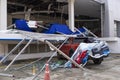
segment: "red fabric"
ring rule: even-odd
[[[82,59],[86,56],[87,51],[88,50],[84,51],[78,55],[76,59],[75,58],[75,63],[76,61],[79,65],[80,64],[82,63]],[[72,67],[75,67],[73,64]]]

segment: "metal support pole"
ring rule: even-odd
[[[15,26],[15,24],[13,24],[9,26],[8,25],[7,29],[13,29]]]
[[[42,59],[44,58],[40,58],[28,64],[25,64],[24,66],[14,69],[15,70],[19,70],[23,68],[31,65],[41,60]]]
[[[71,61],[69,62],[71,62],[76,66],[79,68],[82,68],[80,69],[84,70],[84,68],[73,60],[60,50],[57,48],[52,44],[48,41],[46,40],[45,42],[54,49],[58,52],[60,52],[58,53],[62,55],[67,59]]]
[[[49,30],[47,29],[50,29],[41,25],[36,25],[41,28]]]
[[[0,63],[1,63],[13,52],[25,41],[25,37],[24,39],[21,40],[23,41],[21,41],[9,52],[6,56],[1,59]]]
[[[29,40],[29,41],[24,47],[18,54],[11,62],[4,70],[6,71],[13,63],[21,54],[28,46],[33,40],[33,38]]]
[[[84,29],[96,38],[98,38],[96,35],[89,30],[87,28],[83,27]]]
[[[71,63],[73,63],[76,66],[82,69],[83,70],[85,69],[83,67],[70,58],[70,57],[67,56],[65,53],[62,52],[61,50],[60,50],[56,47],[53,44],[48,41],[44,39],[40,39],[39,37],[36,36],[32,36],[30,34],[23,34],[24,36],[30,37],[45,43],[44,42],[57,51],[56,51],[59,52],[59,54],[63,55],[66,59],[70,60]],[[20,30],[21,34],[23,33]],[[24,32],[23,32],[24,33]]]
[[[85,37],[87,36],[84,34],[79,30],[75,27],[76,32],[77,31]]]
[[[25,33],[27,34],[24,33],[26,32],[18,31],[19,32],[25,36],[28,37],[38,40],[44,43],[44,42],[54,49],[58,52],[59,52],[59,54],[63,55],[63,56],[76,66],[79,68],[81,68],[82,70],[86,70],[84,68],[73,60],[60,50],[51,43],[48,41],[44,39],[41,39],[37,36],[33,36],[29,34]],[[34,76],[36,77],[31,80],[33,80],[37,77],[36,76],[40,75],[38,74]],[[69,35],[68,37],[70,37]],[[66,34],[66,36],[67,36],[67,35]],[[43,67],[44,69],[44,66]]]
[[[9,77],[14,77],[14,75],[10,74],[0,73],[0,76]]]
[[[40,71],[34,76],[32,80],[36,80],[34,79],[38,77],[37,76],[44,70],[45,66],[45,63],[44,65]],[[56,55],[57,52],[58,51],[54,52],[52,56],[49,58],[47,62],[49,63],[52,58]],[[60,45],[58,49],[60,49],[65,43],[69,38],[70,37],[67,37],[64,42]]]

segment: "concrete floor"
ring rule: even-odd
[[[85,67],[86,70],[84,71],[80,70],[82,69],[74,68],[70,69],[60,68],[53,71],[50,71],[50,74],[51,80],[120,80],[120,54],[115,54],[113,55],[113,54],[111,55],[104,60],[101,65],[95,65],[91,62],[93,61],[89,61],[89,62]],[[24,71],[12,71],[9,73],[14,74],[15,74],[16,78],[14,78],[4,77],[0,76],[0,80],[31,80],[33,76],[30,74],[30,70],[28,71],[22,70]],[[38,78],[35,80],[43,80],[44,78],[44,72],[42,72]]]

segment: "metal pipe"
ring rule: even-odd
[[[83,27],[84,29],[96,38],[98,38],[96,35],[89,30],[87,28]]]
[[[45,27],[41,25],[37,25],[38,27],[43,28],[48,30],[50,28]]]
[[[74,65],[80,68],[83,70],[84,70],[83,67],[70,58],[70,57],[67,56],[65,53],[62,52],[63,52],[53,45],[53,44],[46,40],[45,39],[40,39],[39,37],[36,36],[32,36],[30,34],[23,34],[24,35],[35,39],[38,40],[44,43],[44,42],[50,46],[51,46],[52,48],[55,49],[56,51],[59,52],[59,54],[63,55],[66,59],[70,60],[70,62],[72,62]],[[20,31],[21,32],[21,31]],[[22,33],[21,34],[22,34]]]
[[[54,45],[49,42],[50,41],[45,40],[46,43],[53,48],[58,52],[60,52],[58,53],[62,55],[71,62],[76,66],[82,69],[83,70],[84,70],[82,66],[81,66],[73,60],[60,50],[54,46]]]
[[[42,59],[44,58],[40,58],[28,64],[25,64],[24,66],[14,69],[15,70],[19,70],[23,68],[33,64],[41,60]]]
[[[44,39],[40,39],[39,37],[35,36],[31,36],[31,35],[26,33],[25,35],[24,32],[20,31],[19,32],[25,36],[32,38],[33,38],[40,41],[44,43],[44,42],[54,49],[58,52],[59,52],[59,54],[63,55],[63,56],[76,66],[82,69],[82,70],[86,70],[84,68],[73,60],[60,50],[51,43],[48,41]],[[34,79],[40,74],[37,74],[36,76],[35,74],[35,78],[34,76],[32,80],[36,80]],[[44,68],[46,66],[43,66],[43,70]],[[69,37],[68,35],[67,37]]]
[[[18,54],[11,62],[4,70],[5,72],[13,63],[19,56],[28,46],[33,40],[33,38],[29,40],[29,41],[24,47]]]
[[[7,29],[13,29],[15,25],[16,24],[13,24],[9,26],[8,25]]]
[[[9,77],[14,77],[14,75],[10,74],[0,73],[0,76]]]
[[[6,56],[1,59],[0,63],[2,63],[8,56],[20,46],[23,42],[24,40],[25,42],[25,38],[23,39],[11,50]]]
[[[34,79],[44,70],[45,66],[45,63],[44,65],[40,71],[34,76],[32,80],[36,80]],[[52,58],[56,55],[57,51],[55,52],[54,52],[52,56],[49,58],[47,62],[49,63]],[[69,38],[70,37],[67,37],[64,42],[60,45],[58,49],[60,49],[65,43]]]
[[[79,30],[75,27],[76,32],[77,31],[85,37],[87,36],[84,34]]]

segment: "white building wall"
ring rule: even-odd
[[[119,51],[120,45],[120,38],[116,37],[105,37],[103,38],[99,38],[99,40],[102,40],[107,42],[111,53],[120,53],[120,49]]]
[[[120,8],[119,10],[120,6],[120,0],[108,0],[109,8],[109,9],[111,13],[114,18],[114,20],[119,20],[120,22]]]
[[[120,53],[120,38],[116,41],[114,41],[108,42],[111,54],[112,53]]]
[[[116,37],[116,25],[114,21],[116,20],[116,21],[120,21],[120,10],[119,7],[120,7],[120,0],[107,0],[106,2],[108,3],[106,3],[106,6],[109,6],[106,8],[106,15],[105,16],[108,16],[106,17],[106,23],[105,24],[105,26],[106,28],[105,28],[106,30],[104,32],[105,32],[104,34],[107,32],[109,33],[109,35],[108,34],[104,36],[109,36],[109,37]],[[107,27],[106,26],[108,26],[110,28],[106,29]],[[109,31],[106,31],[109,30]],[[108,17],[108,18],[107,17]],[[108,20],[108,21],[107,21]]]
[[[120,0],[104,0],[105,4],[105,9],[104,22],[103,35],[104,33],[103,37],[109,37],[104,40],[107,41],[108,44],[110,49],[111,53],[120,53],[120,49],[119,51],[120,45],[120,38],[117,37],[117,34],[116,29],[117,29],[115,21],[120,21],[120,8],[119,10],[120,4]]]

